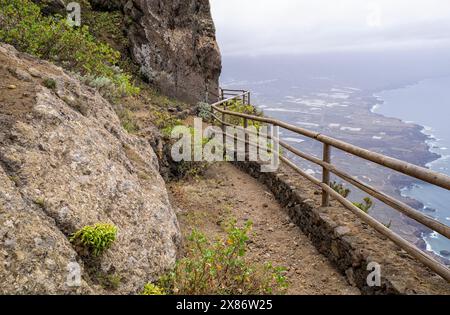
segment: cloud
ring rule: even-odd
[[[373,27],[378,28],[382,26],[382,9],[379,4],[373,3],[372,3],[368,5],[369,12],[367,16],[367,24],[369,27]]]
[[[444,0],[334,0],[210,0],[222,51],[226,55],[288,54],[309,53],[349,50],[415,49],[413,47],[450,47],[450,1]]]

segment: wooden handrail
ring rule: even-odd
[[[323,168],[323,177],[321,181],[303,171],[287,158],[278,154],[281,160],[305,178],[322,188],[323,192],[323,205],[327,207],[329,195],[331,196],[380,233],[387,237],[422,263],[450,282],[450,269],[437,261],[410,243],[358,208],[348,200],[335,191],[329,184],[329,173],[332,173],[409,217],[450,239],[450,227],[420,212],[388,195],[381,192],[346,173],[338,169],[330,162],[329,148],[333,147],[409,176],[416,178],[445,189],[450,190],[450,177],[413,164],[364,149],[319,133],[295,126],[276,119],[234,112],[226,110],[226,104],[230,101],[242,98],[243,101],[250,100],[250,92],[242,90],[231,90],[241,93],[212,104],[212,117],[221,123],[223,128],[227,126],[233,126],[225,121],[225,116],[229,115],[244,118],[244,127],[250,120],[277,126],[318,141],[324,143],[324,155],[323,160],[304,153],[283,141],[279,141],[280,145],[296,155],[318,165]],[[222,114],[222,120],[214,114],[214,110]],[[239,139],[237,141],[245,141],[247,150],[248,138],[246,133],[245,140]],[[221,89],[222,95],[225,90]],[[220,108],[223,104],[225,109]],[[224,139],[228,136],[224,134]]]
[[[387,237],[397,245],[404,250],[449,282],[450,282],[450,269],[443,265],[391,230],[361,210],[348,200],[335,191],[329,186],[319,181],[319,180],[303,171],[293,163],[284,157],[280,156],[281,160],[301,175],[328,192],[334,198],[358,217],[377,231]]]
[[[295,154],[295,155],[320,166],[324,169],[334,174],[365,192],[404,214],[414,220],[422,224],[444,236],[450,239],[450,227],[416,210],[404,203],[384,193],[379,191],[367,184],[355,178],[331,164],[316,157],[312,156],[297,149],[283,141],[279,140],[279,144],[284,148]],[[223,121],[213,114],[213,117],[221,123],[227,126],[234,126]],[[258,135],[258,134],[247,130],[246,133],[254,135]],[[267,135],[269,139],[273,138],[269,135]]]
[[[362,182],[343,171],[340,170],[331,164],[309,155],[301,151],[282,141],[279,141],[280,145],[296,155],[313,163],[323,167],[337,176],[355,186],[374,197],[411,218],[417,221],[450,239],[450,227],[434,219],[429,217],[398,200],[388,195],[378,191],[374,188],[367,184]]]
[[[237,92],[244,93],[249,92],[245,90],[231,89],[222,89],[222,91],[226,92],[224,91]]]
[[[400,160],[358,147],[345,142],[325,135],[292,125],[276,119],[262,117],[223,110],[217,106],[224,103],[237,98],[235,97],[230,98],[211,105],[215,110],[223,114],[239,117],[270,124],[280,127],[321,142],[328,145],[364,159],[386,167],[404,174],[443,188],[449,190],[450,190],[450,177],[446,175]]]

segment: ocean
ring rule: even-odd
[[[375,94],[382,102],[374,111],[386,116],[399,118],[405,121],[416,123],[424,127],[423,132],[431,137],[429,141],[430,150],[440,155],[439,159],[427,164],[430,169],[450,176],[450,99],[448,95],[450,84],[450,77],[437,77],[439,78],[426,79],[414,84],[402,88],[385,91]],[[450,225],[450,192],[426,183],[421,183],[402,189],[402,194],[420,201],[424,204],[424,212],[445,224]],[[424,235],[429,250],[433,250],[437,254],[450,250],[450,240],[436,233]]]
[[[224,56],[221,85],[226,88],[249,89],[252,93],[253,104],[263,110],[265,114],[311,130],[317,131],[365,148],[448,174],[450,169],[450,125],[445,121],[450,115],[450,102],[445,101],[450,79],[450,61],[447,54],[428,54],[424,52],[405,54],[401,52],[388,54],[355,53],[250,57]],[[333,162],[339,167],[371,185],[395,197],[411,198],[405,200],[416,208],[448,225],[450,214],[450,195],[448,191],[415,181],[357,158],[353,158],[335,149],[332,153]],[[376,202],[370,214],[383,223],[391,223],[391,228],[407,239],[419,245],[418,237],[426,242],[426,249],[444,257],[450,249],[450,242],[441,236],[420,227],[380,202]],[[297,148],[320,158],[322,147],[319,143],[285,131],[280,137]],[[321,168],[294,157],[295,162],[314,176],[320,177]],[[351,201],[359,201],[367,195],[352,186]]]

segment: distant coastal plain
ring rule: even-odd
[[[288,95],[269,95],[264,93],[262,87],[266,84],[276,84],[276,80],[269,83],[261,83],[255,84],[252,90],[256,93],[254,101],[267,115],[313,130],[329,135],[361,147],[409,162],[424,167],[442,157],[431,149],[430,144],[433,139],[424,132],[424,127],[417,123],[404,121],[402,119],[386,116],[377,112],[380,107],[386,105],[379,97],[356,88],[335,86],[313,91],[305,91],[299,88],[291,88]],[[388,194],[400,199],[415,208],[421,211],[426,208],[426,203],[401,192],[421,183],[416,180],[387,169],[383,167],[346,154],[337,150],[333,150],[333,162],[344,170]],[[431,231],[378,201],[370,214],[385,224],[391,224],[391,228],[424,250],[431,250],[427,238]],[[321,145],[314,141],[300,137],[289,132],[283,132],[281,137],[299,149],[321,156]],[[317,167],[296,158],[297,163],[309,171],[307,172],[320,177],[321,170]],[[355,201],[361,201],[367,195],[354,187],[350,187],[352,191],[350,198]],[[238,87],[233,84],[229,84],[230,87]],[[441,250],[435,250],[436,255]],[[440,257],[445,261],[445,257]]]
[[[277,118],[345,141],[363,148],[441,172],[449,171],[449,151],[439,149],[450,148],[450,143],[442,144],[442,139],[450,140],[450,129],[438,133],[436,126],[443,124],[449,125],[445,121],[450,115],[450,104],[441,102],[447,99],[446,95],[450,81],[440,80],[424,86],[425,78],[444,78],[450,74],[447,55],[437,56],[431,63],[426,54],[410,54],[406,59],[404,54],[385,54],[381,56],[368,53],[320,54],[319,55],[240,57],[225,56],[221,83],[222,87],[245,89],[252,91],[252,103],[263,110],[266,116]],[[421,211],[448,224],[449,213],[443,212],[437,202],[450,203],[447,191],[424,193],[422,187],[431,188],[412,178],[333,149],[332,154],[333,163],[350,174]],[[450,244],[445,243],[428,229],[376,200],[370,214],[382,223],[389,224],[392,229],[411,242],[445,262],[450,262],[444,254],[450,250]],[[280,136],[295,147],[318,157],[322,157],[322,144],[286,131]],[[321,169],[314,165],[298,158],[289,156],[310,174],[320,177]],[[351,192],[349,199],[359,202],[368,195],[349,185]],[[408,116],[415,108],[419,117],[430,117],[430,122]],[[393,91],[404,91],[397,100],[388,96]],[[411,92],[410,88],[419,87],[417,91]],[[332,179],[341,182],[337,177]]]

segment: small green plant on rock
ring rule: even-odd
[[[9,179],[14,183],[16,187],[19,187],[21,182],[20,177],[16,175],[11,175],[13,176],[9,176]]]
[[[97,277],[97,279],[102,287],[107,290],[117,290],[121,284],[122,278],[119,274],[113,273],[115,274],[106,274],[100,273]]]
[[[34,199],[34,203],[38,206],[43,209],[46,208],[46,202],[45,198],[41,197]]]
[[[164,289],[163,289],[156,285],[151,283],[147,283],[144,287],[144,289],[141,295],[145,295],[149,296],[156,295],[165,295]]]
[[[188,253],[185,258],[178,261],[175,267],[171,272],[159,279],[156,285],[168,294],[193,295],[249,295],[272,294],[283,294],[287,288],[287,281],[284,275],[285,268],[274,267],[271,263],[261,264],[250,263],[246,258],[247,246],[252,225],[249,221],[243,228],[236,227],[236,221],[232,221],[227,227],[227,238],[213,242],[209,241],[205,235],[198,231],[194,231],[189,238]],[[151,291],[155,289],[154,285],[149,287]]]
[[[367,197],[363,199],[363,203],[359,203],[355,202],[353,204],[361,210],[366,213],[369,213],[370,209],[375,205],[370,197]]]
[[[56,81],[54,79],[48,78],[44,80],[43,83],[44,86],[51,90],[55,90],[56,88]]]
[[[91,226],[86,226],[76,232],[70,237],[70,241],[76,245],[80,245],[88,249],[94,256],[98,256],[111,246],[111,244],[115,241],[117,233],[117,227],[113,225],[105,223],[98,223]]]
[[[202,118],[203,120],[208,121],[212,118],[212,114],[211,112],[212,108],[210,104],[203,102],[199,102],[197,105],[197,113],[198,117]]]
[[[117,111],[122,126],[128,133],[133,134],[137,133],[140,129],[135,118],[134,118],[133,114],[129,109],[125,108],[124,109],[118,110]]]

